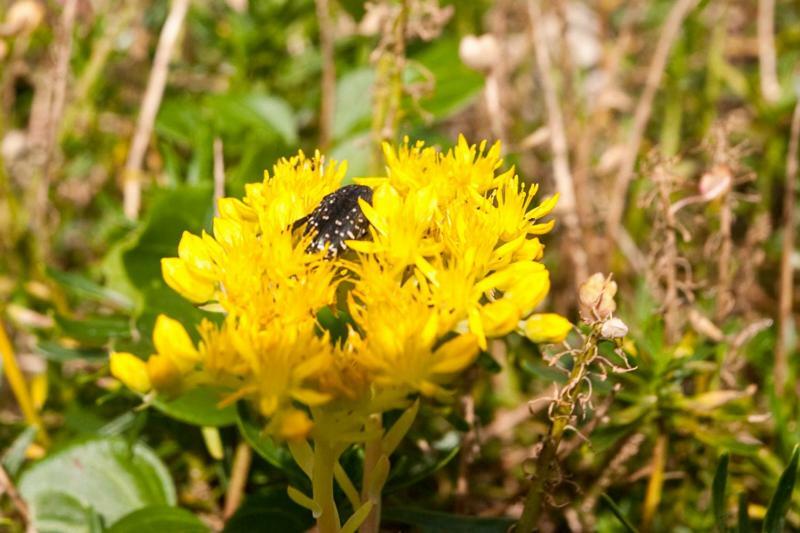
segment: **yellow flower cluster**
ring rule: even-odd
[[[387,175],[354,180],[373,189],[371,203],[360,199],[359,205],[370,226],[367,239],[345,241],[351,251],[334,258],[309,246],[314,235],[294,226],[342,183],[346,166],[302,154],[279,161],[261,183],[248,185],[244,199],[221,198],[212,234],[183,234],[176,257],[161,261],[165,281],[187,299],[224,313],[220,326],[205,320],[199,327],[201,341],[196,347],[179,322],[161,315],[154,330],[155,353],[146,362],[126,353],[112,353],[111,373],[141,394],[150,390],[170,393],[201,384],[213,384],[231,391],[223,402],[249,398],[270,421],[267,429],[286,438],[304,437],[314,425],[307,413],[358,413],[361,417],[403,404],[414,393],[438,397],[446,395],[445,384],[475,360],[480,349],[487,349],[487,339],[518,330],[538,342],[561,342],[570,330],[570,323],[557,315],[532,315],[549,290],[549,273],[540,261],[544,249],[537,236],[550,231],[554,222],[538,222],[555,207],[555,196],[532,208],[536,187],[526,187],[511,170],[501,173],[500,147],[470,146],[462,136],[455,148],[445,153],[421,144],[384,147]],[[323,308],[345,311],[352,320],[347,338],[334,344],[316,318]]]

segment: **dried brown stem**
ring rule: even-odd
[[[777,76],[776,61],[776,54],[774,42],[774,32],[775,0],[758,0],[757,31],[759,66],[759,79],[762,96],[767,102],[774,103],[780,99],[781,89]]]
[[[173,0],[167,17],[161,32],[148,82],[137,123],[136,129],[126,163],[123,176],[124,213],[129,218],[134,219],[138,218],[141,201],[141,176],[142,166],[156,117],[163,95],[167,80],[169,63],[191,0]]]
[[[612,242],[620,225],[626,201],[627,193],[632,176],[645,128],[651,114],[654,98],[661,81],[669,54],[687,15],[696,4],[698,0],[677,0],[673,5],[667,17],[648,70],[644,88],[635,110],[632,127],[625,145],[625,149],[609,202],[609,209],[606,220],[606,230]]]
[[[778,334],[778,340],[776,348],[774,373],[775,391],[780,397],[784,394],[788,371],[789,336],[792,329],[792,321],[793,291],[794,287],[793,278],[793,268],[791,258],[794,249],[795,235],[795,220],[794,220],[796,185],[798,169],[798,150],[800,142],[800,100],[795,105],[794,113],[792,117],[790,139],[787,153],[785,190],[783,195],[784,201],[784,224],[779,293]]]
[[[216,137],[213,142],[213,174],[214,180],[213,201],[214,211],[215,215],[219,216],[219,207],[218,205],[219,199],[223,197],[225,193],[225,178],[224,155],[224,148],[221,138]]]
[[[322,61],[321,92],[321,102],[319,124],[319,145],[322,150],[326,149],[331,143],[334,118],[336,86],[335,55],[333,27],[328,0],[316,0],[316,6]]]
[[[563,116],[556,92],[556,87],[551,73],[552,68],[545,36],[541,24],[542,19],[540,0],[529,0],[528,5],[529,20],[535,52],[536,62],[547,110],[551,149],[553,156],[553,168],[554,178],[559,196],[559,207],[569,240],[568,247],[574,267],[575,285],[577,286],[588,278],[588,261],[583,239],[581,225],[576,208],[575,191],[569,164],[569,155]]]
[[[7,493],[10,499],[24,523],[28,523],[30,519],[29,511],[26,504],[19,494],[12,480],[2,465],[0,463],[0,494]]]
[[[230,480],[228,486],[226,493],[223,515],[226,520],[231,517],[241,504],[252,460],[252,449],[245,441],[238,443],[234,456]]]

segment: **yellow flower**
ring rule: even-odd
[[[124,352],[113,352],[110,356],[110,371],[112,375],[132,390],[141,394],[145,394],[152,388],[145,361],[132,354]]]
[[[572,324],[560,315],[552,313],[545,313],[541,314],[535,314],[531,316],[526,320],[524,329],[527,337],[534,342],[539,343],[559,343],[564,341],[572,328]]]
[[[154,329],[153,338],[154,344],[158,353],[170,359],[170,360],[181,373],[186,373],[193,368],[200,359],[200,355],[194,346],[188,334],[181,323],[164,315],[158,315]]]

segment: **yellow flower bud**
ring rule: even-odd
[[[132,354],[124,352],[113,352],[110,356],[110,371],[113,376],[124,384],[130,389],[141,394],[147,393],[152,388],[147,370],[147,366],[144,361]]]
[[[304,411],[293,409],[285,413],[280,419],[279,434],[283,439],[292,440],[302,439],[307,436],[313,426],[313,423]]]
[[[185,373],[192,369],[200,359],[200,354],[195,348],[191,339],[181,323],[162,314],[158,316],[154,329],[153,338],[154,344],[158,353],[169,358],[178,368],[181,373]]]
[[[176,393],[180,387],[182,378],[178,368],[168,356],[157,354],[150,357],[147,362],[147,373],[149,377],[152,388],[159,392],[164,392],[169,394]]]
[[[535,314],[529,317],[525,324],[525,332],[527,337],[534,342],[539,343],[558,343],[564,341],[572,328],[572,324],[562,316],[554,313],[545,313],[541,314]]]

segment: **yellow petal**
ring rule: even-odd
[[[468,324],[471,332],[476,336],[478,344],[482,350],[486,350],[487,344],[482,322],[478,309],[473,307],[468,312]]]
[[[153,388],[159,392],[164,392],[170,394],[177,392],[181,386],[182,377],[178,368],[170,358],[163,355],[157,354],[150,357],[147,362],[147,373]]]
[[[525,214],[529,220],[537,219],[547,215],[553,210],[557,203],[559,198],[559,194],[555,194],[541,202],[537,207]]]
[[[181,323],[162,314],[157,317],[153,335],[153,341],[158,353],[169,357],[176,365],[183,374],[192,369],[196,363],[200,360],[200,356],[188,334]]]
[[[176,257],[164,258],[161,261],[162,275],[167,285],[177,292],[182,296],[195,303],[203,303],[211,299],[214,294],[214,284],[208,281],[194,275],[187,269],[184,261]]]
[[[528,234],[535,235],[541,235],[550,232],[553,228],[555,224],[555,220],[554,219],[544,223],[531,225],[528,229]]]
[[[438,374],[448,374],[458,372],[464,369],[474,361],[478,354],[478,340],[476,335],[468,333],[459,336],[447,342],[438,348],[434,353],[437,363],[432,366],[431,371]]]
[[[202,238],[185,231],[184,230],[178,249],[178,255],[185,263],[185,265],[191,273],[212,282],[215,278],[215,268],[214,264],[211,260],[208,250]]]
[[[115,352],[110,354],[110,371],[112,375],[132,390],[141,394],[145,394],[152,388],[147,370],[147,366],[144,361],[132,354],[124,352]]]
[[[558,343],[564,341],[572,328],[572,324],[562,316],[554,313],[545,313],[530,315],[525,324],[525,332],[527,337],[534,342],[539,343]]]
[[[296,400],[310,407],[313,406],[321,405],[331,400],[331,394],[323,393],[310,389],[299,388],[293,390],[291,393],[291,397]]]
[[[486,335],[490,337],[497,337],[505,335],[516,329],[521,316],[519,308],[511,301],[507,299],[502,299],[486,304],[481,307],[481,319],[484,326]]]

